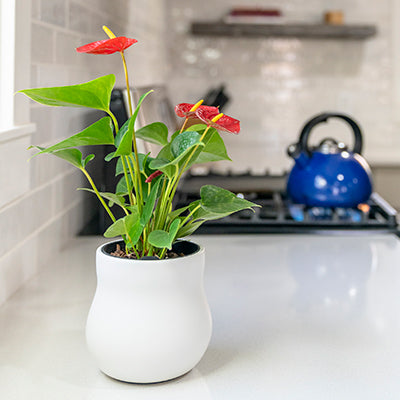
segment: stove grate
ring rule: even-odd
[[[220,220],[208,221],[203,224],[197,232],[205,234],[214,233],[299,233],[348,231],[383,232],[398,233],[397,212],[378,193],[373,193],[367,203],[360,205],[356,208],[333,208],[311,207],[291,203],[284,192],[277,192],[270,193],[248,193],[245,198],[262,206],[254,211],[244,210]],[[199,198],[189,192],[183,192],[178,195],[177,209]]]

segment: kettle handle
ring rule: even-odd
[[[353,149],[353,153],[361,154],[362,148],[362,135],[361,130],[357,123],[347,115],[339,113],[331,113],[328,112],[317,115],[306,123],[303,128],[299,139],[298,146],[300,151],[304,151],[308,154],[312,153],[311,152],[308,147],[308,140],[311,130],[317,125],[323,122],[327,122],[328,118],[338,118],[342,119],[348,123],[351,127],[353,131],[355,139]]]

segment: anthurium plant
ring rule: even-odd
[[[83,107],[103,111],[105,116],[82,131],[58,143],[46,148],[35,146],[39,154],[50,154],[65,160],[80,170],[86,176],[91,188],[85,189],[95,194],[113,222],[104,233],[104,237],[122,237],[125,243],[125,255],[131,258],[155,257],[163,259],[175,240],[191,235],[204,221],[222,218],[233,213],[256,205],[224,189],[211,185],[204,185],[200,191],[200,199],[183,208],[173,210],[173,201],[179,182],[185,171],[195,164],[224,160],[229,160],[224,143],[218,131],[223,131],[236,134],[240,132],[240,121],[219,112],[218,108],[202,105],[202,100],[195,104],[182,103],[176,106],[175,111],[178,116],[184,118],[182,128],[170,135],[166,126],[161,122],[152,123],[135,131],[135,122],[142,103],[152,90],[145,94],[140,98],[135,109],[132,108],[128,72],[123,51],[138,41],[123,36],[117,37],[106,27],[102,27],[110,38],[76,48],[77,52],[105,55],[119,52],[122,58],[128,93],[130,118],[120,127],[116,118],[110,110],[110,98],[115,82],[115,75],[107,75],[85,83],[69,86],[27,89],[19,91],[35,101],[45,105],[59,107]],[[94,154],[83,157],[80,146],[113,145],[116,149],[105,157],[105,163],[117,157],[116,176],[122,175],[114,193],[100,192],[86,168],[89,162],[93,160]],[[162,146],[157,156],[139,153],[137,143],[138,139]],[[125,216],[116,220],[113,211],[113,207],[121,207]],[[203,122],[186,128],[187,122],[194,118]]]

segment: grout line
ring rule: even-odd
[[[64,33],[71,34],[78,37],[81,36],[87,35],[87,34],[68,29],[64,27],[57,25],[52,24],[47,22],[35,19],[32,19],[32,23],[36,24],[43,27],[47,28],[52,31],[53,35],[55,33]]]
[[[2,259],[9,255],[10,253],[23,246],[25,242],[26,242],[39,234],[44,230],[49,227],[52,223],[61,218],[75,207],[77,207],[81,200],[77,199],[79,200],[76,200],[65,209],[57,214],[51,218],[38,228],[36,229],[27,236],[21,241],[18,241],[17,244],[8,251],[0,256],[0,264],[2,260]]]
[[[10,208],[14,206],[38,192],[46,188],[47,187],[51,188],[51,186],[61,179],[68,177],[68,175],[72,175],[75,171],[75,169],[72,169],[61,173],[51,180],[30,190],[22,195],[5,204],[4,206],[0,208],[0,216],[3,212],[7,212]]]

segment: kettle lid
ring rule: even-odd
[[[347,146],[342,142],[337,142],[335,139],[331,138],[325,138],[320,142],[318,146],[314,147],[313,151],[316,151],[325,154],[335,154],[340,153],[347,150]]]

